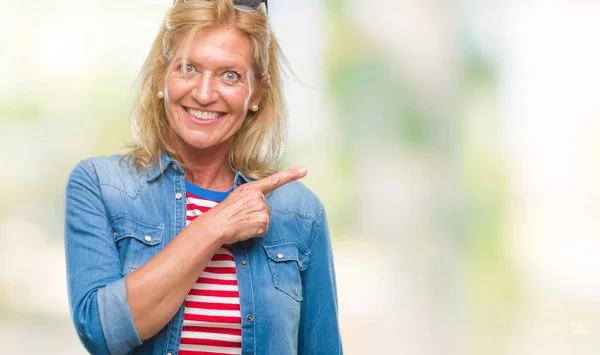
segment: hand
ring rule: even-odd
[[[290,182],[303,178],[307,173],[307,169],[300,167],[296,167],[272,175],[259,180],[247,183],[237,188],[223,201],[209,211],[197,218],[203,225],[203,230],[216,231],[226,245],[256,237],[263,237],[267,232],[269,227],[271,210],[264,195]]]

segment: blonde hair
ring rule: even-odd
[[[138,79],[140,83],[139,94],[133,111],[131,128],[133,137],[129,152],[124,155],[125,160],[132,161],[137,169],[147,171],[160,164],[163,150],[180,163],[183,163],[172,145],[164,101],[157,97],[160,83],[165,74],[173,55],[173,47],[180,36],[188,34],[188,42],[199,31],[205,28],[223,26],[232,26],[248,36],[252,45],[253,53],[253,64],[259,89],[263,93],[260,105],[260,110],[249,114],[234,137],[232,147],[229,154],[229,163],[232,169],[241,171],[246,176],[255,179],[259,179],[276,172],[275,165],[282,152],[286,130],[286,116],[280,68],[288,65],[270,28],[266,15],[262,9],[251,13],[240,11],[234,8],[231,0],[199,1],[177,1],[168,12],[142,68]]]

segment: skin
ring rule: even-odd
[[[228,190],[232,187],[234,173],[228,165],[227,158],[233,136],[241,126],[250,105],[258,104],[260,97],[253,89],[252,50],[248,38],[234,28],[218,31],[206,29],[196,36],[190,48],[189,60],[195,67],[190,76],[186,77],[175,71],[169,71],[165,77],[165,104],[175,146],[187,166],[186,179],[200,186],[215,190]],[[264,195],[290,182],[304,177],[308,173],[304,167],[295,167],[260,180],[245,184],[236,189],[222,202],[193,221],[160,252],[142,267],[126,276],[127,297],[137,332],[142,340],[149,339],[161,330],[175,315],[197,278],[220,246],[263,236],[268,232],[271,211]],[[217,123],[203,124],[188,117],[183,106],[226,113]],[[224,81],[223,74],[233,69],[240,72],[240,78],[234,82]],[[177,63],[177,56],[181,54],[185,39],[176,44],[173,64]],[[233,75],[225,74],[231,79]]]
[[[255,79],[255,72],[252,64],[253,54],[250,39],[234,27],[218,27],[205,29],[195,35],[188,50],[188,64],[183,66],[184,48],[188,36],[181,36],[176,43],[174,55],[164,79],[165,104],[171,132],[171,139],[183,162],[189,168],[186,172],[186,179],[202,187],[215,190],[226,190],[231,187],[234,173],[227,164],[222,164],[227,161],[234,135],[240,128],[248,113],[249,107],[259,104],[261,98]],[[199,120],[188,113],[185,109],[193,109],[197,111],[214,112],[224,115],[216,120]],[[208,166],[211,174],[205,173]]]

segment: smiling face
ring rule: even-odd
[[[191,41],[187,53],[187,64],[183,64],[187,36],[180,36],[173,49],[173,58],[165,74],[164,87],[167,118],[171,129],[171,138],[177,150],[193,150],[214,148],[227,151],[230,149],[234,134],[240,129],[250,107],[259,103],[252,65],[253,53],[250,39],[237,29],[228,27],[202,29]]]

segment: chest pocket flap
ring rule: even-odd
[[[157,254],[159,246],[162,240],[164,227],[161,225],[154,225],[146,223],[130,218],[123,218],[113,221],[111,229],[119,254],[122,267],[123,275],[127,274],[143,265],[150,260],[153,256]]]
[[[152,225],[137,221],[130,218],[123,218],[113,222],[112,226],[114,239],[117,243],[125,238],[135,238],[140,242],[150,246],[152,246],[160,243],[162,239],[163,227],[159,225]]]
[[[308,266],[310,253],[294,242],[280,242],[271,244],[263,244],[264,249],[269,259],[269,265],[273,278],[275,287],[288,295],[297,301],[302,301],[302,282],[300,272],[305,270]]]

